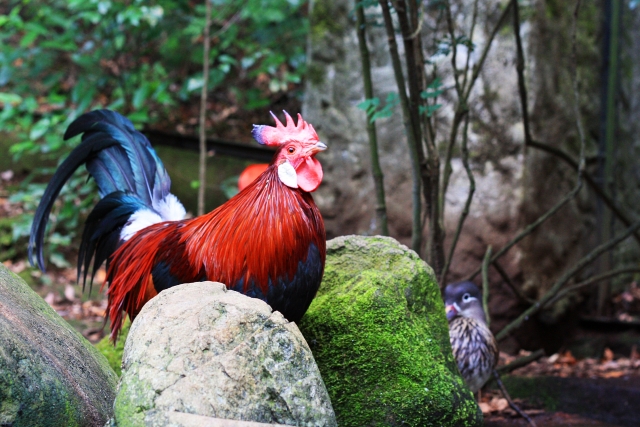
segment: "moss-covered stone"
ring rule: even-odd
[[[23,426],[102,426],[112,413],[117,378],[104,357],[85,339],[67,323],[17,276],[0,264],[0,425]]]
[[[433,271],[415,253],[391,238],[347,236],[329,240],[324,279],[318,294],[299,326],[311,347],[328,390],[340,426],[473,426],[482,424],[482,415],[470,392],[459,375],[451,351],[443,305]]]

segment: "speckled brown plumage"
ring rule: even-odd
[[[449,323],[450,341],[452,346],[453,354],[461,374],[463,378],[469,387],[474,393],[481,388],[489,378],[498,360],[498,350],[496,341],[490,330],[483,324],[472,318],[462,317],[456,317]]]
[[[445,301],[447,308],[447,316],[449,323],[450,340],[454,357],[463,378],[469,387],[474,393],[480,389],[490,377],[498,359],[498,349],[496,340],[486,324],[485,317],[480,300],[480,290],[471,282],[462,282],[448,285],[445,291]]]

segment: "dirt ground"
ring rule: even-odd
[[[640,357],[634,347],[629,357],[616,357],[611,350],[606,349],[602,358],[591,358],[577,359],[568,351],[539,359],[503,378],[505,386],[517,405],[539,426],[640,426]],[[480,405],[484,413],[487,427],[530,425],[513,410],[509,406],[507,401],[493,383],[489,385],[480,398]],[[516,357],[501,354],[501,366],[511,362]]]

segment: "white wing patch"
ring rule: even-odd
[[[157,213],[148,209],[144,209],[135,212],[129,219],[129,222],[121,229],[120,238],[125,241],[132,237],[136,232],[149,226],[164,221]]]
[[[298,188],[297,177],[296,171],[287,159],[285,162],[278,166],[278,176],[283,184],[284,184],[291,188]]]
[[[153,206],[154,210],[158,212],[163,221],[171,221],[182,220],[186,215],[186,211],[184,207],[174,194],[168,194],[166,197],[158,202],[154,201]]]
[[[149,209],[143,209],[136,212],[130,217],[128,223],[121,229],[120,238],[125,241],[132,237],[136,232],[154,224],[166,221],[175,221],[184,219],[186,215],[186,210],[174,194],[168,194],[163,200],[153,202],[153,210]]]

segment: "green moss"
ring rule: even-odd
[[[543,377],[531,377],[533,378],[510,376],[504,376],[502,381],[512,398],[526,399],[535,405],[542,405],[547,410],[552,412],[558,410],[558,404],[562,390],[558,385],[555,378]]]
[[[313,63],[309,64],[307,69],[306,76],[310,83],[316,86],[320,85],[324,82],[325,76],[325,71],[323,67],[314,61]]]
[[[114,416],[115,420],[120,420],[118,425],[125,425],[128,427],[141,427],[145,425],[144,419],[145,417],[145,412],[153,407],[153,387],[149,384],[143,382],[139,382],[136,377],[128,377],[128,381],[121,381],[120,388],[114,406]],[[121,423],[126,419],[126,424]],[[147,403],[141,406],[141,402]],[[146,399],[141,398],[146,396]]]
[[[107,359],[109,365],[120,378],[121,374],[121,367],[124,348],[131,324],[129,318],[127,317],[115,345],[110,341],[109,336],[105,337],[95,345],[96,349]]]
[[[328,34],[337,35],[344,34],[346,22],[341,22],[336,19],[338,17],[344,17],[348,14],[336,10],[347,7],[343,2],[337,2],[330,0],[319,0],[313,2],[313,8],[311,14],[311,36],[312,42],[318,42]]]
[[[403,425],[438,426],[481,425],[481,415],[472,395],[459,376],[451,352],[443,306],[433,272],[416,254],[389,238],[350,236],[329,241],[325,276],[319,293],[299,326],[311,347],[330,395],[340,426],[388,426]]]

